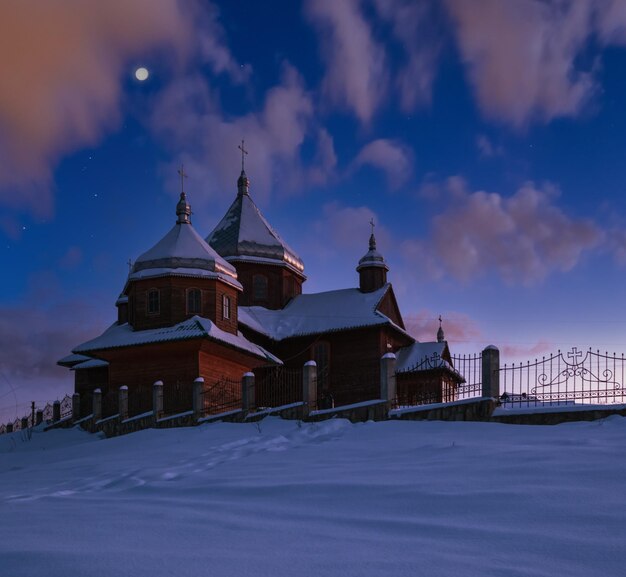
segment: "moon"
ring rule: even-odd
[[[144,67],[140,67],[135,70],[135,76],[138,81],[142,82],[148,79],[149,76],[149,72],[147,68]]]

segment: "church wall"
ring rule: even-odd
[[[187,289],[196,288],[202,291],[200,316],[211,319],[221,329],[236,335],[238,322],[237,313],[238,291],[229,285],[213,279],[207,279],[184,277],[161,277],[163,278],[145,279],[139,280],[132,283],[129,290],[129,302],[133,303],[132,323],[135,330],[145,330],[174,325],[194,315],[187,312]],[[152,289],[158,289],[160,293],[160,312],[156,314],[148,314],[148,292]],[[223,319],[223,294],[230,298],[230,319]]]
[[[240,298],[240,306],[261,306],[274,310],[281,309],[292,298],[302,292],[302,278],[292,271],[284,267],[267,264],[247,262],[233,262],[236,267],[239,281],[244,286],[244,291]],[[268,280],[267,299],[255,299],[253,278],[255,274],[261,274],[266,276]]]
[[[244,373],[248,372],[253,368],[270,364],[269,361],[223,346],[216,342],[204,340],[199,353],[199,375],[203,377],[207,385],[214,383],[223,378],[240,382]]]

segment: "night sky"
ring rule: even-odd
[[[184,162],[194,227],[206,237],[235,197],[241,159],[237,145],[245,138],[251,195],[269,221],[306,262],[305,293],[358,285],[356,262],[366,251],[371,217],[407,327],[420,340],[434,340],[440,314],[453,353],[478,351],[488,344],[496,344],[509,363],[576,346],[626,353],[626,309],[623,298],[626,270],[626,3],[619,0],[337,0],[230,2],[156,0],[2,0],[0,10],[0,420],[14,417],[31,400],[48,401],[73,390],[73,374],[54,363],[82,341],[96,336],[116,318],[115,301],[124,284],[129,262],[154,244],[172,227],[180,184],[176,169]],[[135,76],[141,66],[150,73],[144,81]]]

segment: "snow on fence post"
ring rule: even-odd
[[[56,399],[53,403],[53,411],[52,418],[53,422],[57,422],[61,419],[60,401]]]
[[[72,396],[72,421],[78,421],[80,418],[80,394],[75,392]]]
[[[317,364],[313,359],[304,364],[303,369],[303,391],[304,413],[305,417],[310,411],[317,409]]]
[[[128,420],[128,387],[124,385],[119,388],[118,393],[118,410],[120,421]]]
[[[396,364],[396,357],[394,353],[387,353],[382,356],[380,363],[380,391],[381,399],[390,402],[395,401],[396,397],[396,380],[395,376]]]
[[[93,420],[95,422],[100,420],[102,416],[102,393],[100,388],[93,390],[92,406],[92,410]]]
[[[482,351],[482,397],[499,398],[500,394],[499,387],[499,370],[500,366],[499,355],[499,349],[493,345],[490,345]]]
[[[193,381],[192,400],[193,415],[194,419],[202,418],[203,414],[203,404],[204,382],[204,378],[198,377]]]
[[[243,376],[241,381],[242,391],[242,410],[247,412],[252,411],[256,408],[255,389],[255,376],[253,372],[246,372]]]
[[[163,381],[158,380],[153,385],[153,414],[155,419],[160,419],[163,415]]]
[[[36,425],[40,425],[43,421],[43,410],[41,409],[37,409],[36,412],[36,422],[35,420]]]

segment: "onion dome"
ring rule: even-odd
[[[155,245],[136,260],[129,276],[129,280],[167,276],[184,276],[218,278],[240,289],[235,268],[218,254],[195,230],[190,222],[191,208],[183,191],[176,207],[177,221],[173,228]]]
[[[237,182],[238,192],[237,196],[225,215],[206,239],[207,243],[229,262],[253,262],[285,266],[303,277],[304,263],[294,250],[287,245],[267,221],[249,195],[249,188],[250,182],[243,169]]]
[[[445,341],[445,337],[444,332],[442,326],[442,319],[440,315],[439,318],[439,328],[437,332],[437,342],[441,343]]]
[[[373,267],[378,268],[382,268],[387,272],[389,269],[381,253],[377,251],[376,245],[376,241],[373,231],[369,240],[369,251],[360,259],[356,270],[359,272],[363,269]]]

